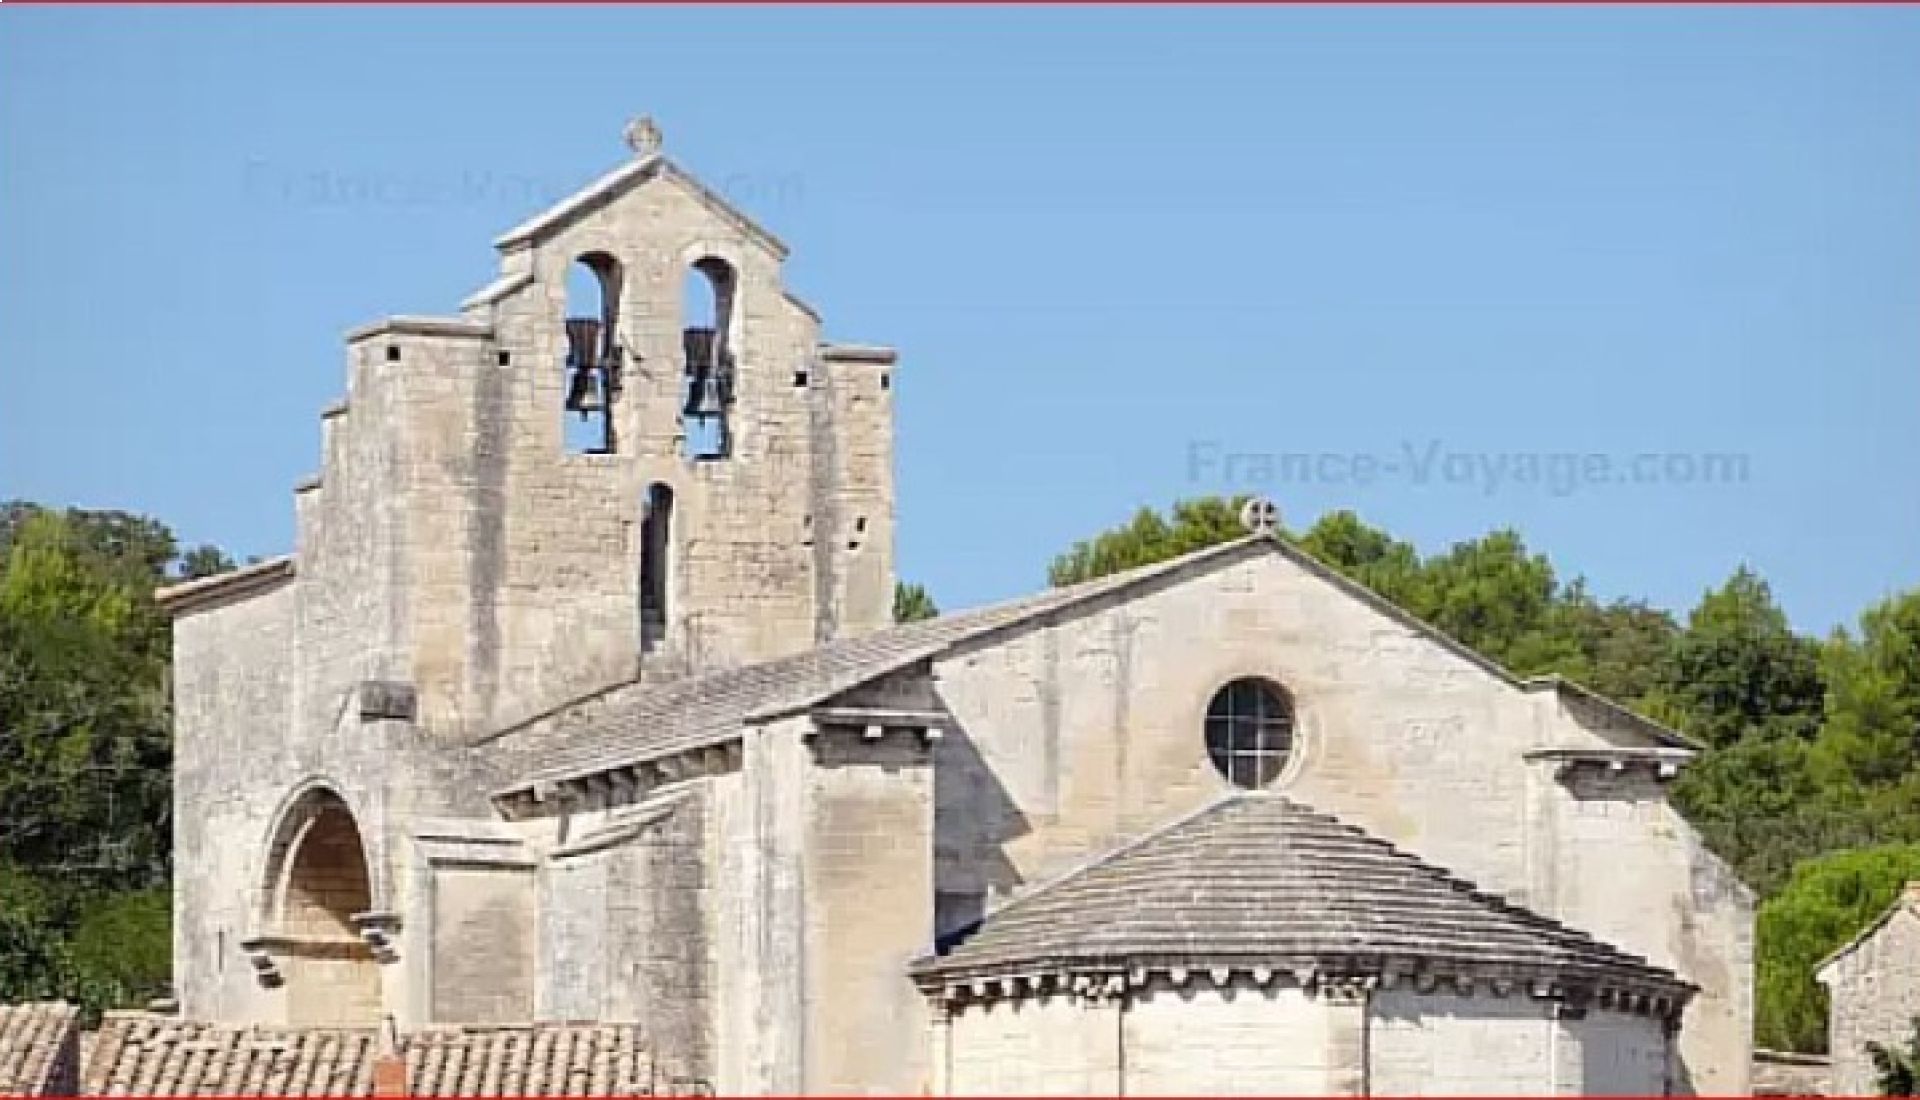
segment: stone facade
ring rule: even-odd
[[[1833,1096],[1873,1095],[1876,1091],[1876,1073],[1867,1047],[1870,1042],[1901,1050],[1920,1025],[1920,882],[1909,883],[1898,900],[1865,931],[1822,963],[1815,976],[1828,990],[1830,1006],[1828,1037],[1831,1065],[1830,1085]]]
[[[1281,684],[1297,708],[1294,748],[1272,786],[1674,974],[1692,990],[1677,1034],[1476,1009],[1381,1016],[1379,1071],[1508,1089],[1484,1058],[1440,1065],[1435,1043],[1495,1051],[1567,1028],[1543,1066],[1581,1055],[1608,1087],[1688,1090],[1737,1093],[1747,1086],[1751,900],[1667,802],[1667,783],[1691,753],[1684,739],[1568,683],[1518,680],[1268,534],[979,612],[891,628],[893,351],[821,341],[820,319],[782,287],[783,245],[664,157],[649,137],[634,160],[498,240],[502,273],[451,318],[394,317],[349,335],[347,397],[323,415],[321,472],[294,493],[299,541],[292,556],[165,592],[176,621],[176,990],[185,1016],[232,1025],[430,1028],[587,1019],[632,1026],[665,1077],[740,1092],[1089,1091],[1228,1088],[1200,1070],[1239,1065],[1255,1091],[1355,1091],[1368,1071],[1357,1038],[1379,1011],[1277,994],[1194,1007],[1174,993],[1120,1021],[1108,1006],[1027,1008],[1037,1033],[992,1012],[946,1018],[911,975],[935,940],[1232,793],[1203,741],[1210,696],[1236,677]],[[1274,1063],[1206,1053],[1208,1041],[1296,1019],[1316,1039]],[[961,1033],[1033,1050],[1034,1064],[955,1069],[948,1060]],[[583,413],[600,434],[585,452],[570,431]]]
[[[1054,993],[986,1002],[954,1010],[939,1026],[937,1091],[944,1095],[1385,1095],[1662,1095],[1670,1091],[1667,1039],[1660,1021],[1608,1010],[1561,1016],[1551,1004],[1522,997],[1404,991],[1358,996],[1288,985],[1275,988],[1238,977],[1221,986],[1198,974],[1177,985],[1158,978],[1121,998]]]
[[[444,911],[485,939],[494,958],[532,960],[535,945],[510,943],[506,925],[531,923],[535,882],[512,843],[468,842],[488,858],[472,861],[460,842],[420,834],[421,822],[491,817],[486,792],[501,779],[489,757],[458,745],[614,683],[668,679],[778,656],[884,624],[891,605],[891,352],[819,343],[819,320],[779,283],[785,247],[654,152],[500,240],[503,274],[453,318],[393,318],[349,335],[347,398],[322,416],[322,472],[295,492],[299,547],[292,557],[167,593],[176,615],[178,991],[185,1011],[202,1017],[288,1023],[351,1022],[381,1004],[405,1024],[532,1013],[534,986],[457,994],[461,953],[429,938],[411,958],[439,957],[438,977],[411,963],[378,965],[378,996],[349,998],[334,1021],[304,1015],[293,970],[335,970],[348,985],[374,974],[349,942],[405,911]],[[568,299],[568,269],[584,257],[612,268],[610,312],[621,366],[612,453],[568,453],[564,317],[603,308]],[[682,453],[684,275],[700,264],[728,280],[727,348],[734,368],[729,451],[724,457],[688,459]],[[299,911],[304,878],[290,875],[292,821],[316,795],[338,801],[364,855],[360,899],[332,913],[335,944],[315,945]],[[664,609],[642,608],[642,542],[662,487],[671,503],[661,582]]]

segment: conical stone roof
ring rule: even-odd
[[[1518,906],[1341,821],[1276,794],[1244,793],[1231,796],[1011,902],[952,938],[940,953],[917,961],[914,975],[928,985],[980,976],[1082,972],[1092,969],[1241,967],[1340,975],[1470,976],[1682,1003],[1693,988],[1673,972]]]

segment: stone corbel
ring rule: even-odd
[[[270,941],[264,936],[252,936],[240,941],[239,946],[261,983],[270,988],[276,987],[284,982],[284,976],[272,954]]]
[[[1525,752],[1525,760],[1554,764],[1556,777],[1563,782],[1572,781],[1583,775],[1603,774],[1616,777],[1632,772],[1639,772],[1660,783],[1672,782],[1694,755],[1693,750],[1662,747],[1640,748],[1612,747],[1549,747]]]
[[[397,960],[397,938],[401,925],[399,914],[389,911],[368,911],[355,914],[350,918],[361,938],[371,950],[376,960],[382,963],[390,963]]]
[[[1365,1003],[1376,983],[1373,977],[1322,973],[1316,975],[1311,986],[1316,996],[1327,1003],[1341,1005],[1357,1005]]]
[[[837,729],[856,730],[863,741],[875,742],[896,731],[909,731],[930,743],[941,739],[951,718],[941,711],[894,707],[820,706],[810,711],[811,727],[802,733],[805,738],[817,737]]]

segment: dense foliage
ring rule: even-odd
[[[1762,578],[1744,567],[1706,594],[1683,622],[1640,601],[1598,601],[1580,580],[1563,581],[1546,557],[1531,552],[1516,532],[1500,530],[1429,556],[1344,512],[1330,513],[1293,539],[1319,559],[1522,676],[1555,673],[1571,678],[1684,731],[1704,747],[1675,790],[1676,801],[1708,841],[1765,900],[1757,938],[1758,1041],[1763,1047],[1824,1050],[1825,994],[1812,980],[1811,965],[1851,937],[1891,901],[1901,878],[1920,878],[1920,592],[1891,597],[1864,612],[1858,632],[1838,631],[1824,641],[1795,634]],[[1235,500],[1210,497],[1177,502],[1169,517],[1145,508],[1126,523],[1071,547],[1049,569],[1053,584],[1071,584],[1242,536]]]
[[[153,520],[117,512],[53,511],[14,502],[0,507],[0,1000],[61,995],[97,1008],[137,1002],[163,990],[168,974],[170,814],[169,628],[151,598],[157,584],[231,568],[223,554],[208,546],[181,555],[170,531]]]
[[[892,618],[895,623],[908,623],[936,617],[939,611],[928,591],[922,585],[897,582],[894,591],[892,609]]]
[[[1826,1028],[1826,1006],[1813,977],[1815,966],[1885,912],[1909,880],[1920,879],[1920,844],[1902,844],[1836,852],[1799,863],[1779,891],[1764,902],[1758,915],[1756,937],[1762,947],[1756,962],[1757,1042],[1764,1047],[1807,1048],[1820,1042]]]

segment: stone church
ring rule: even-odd
[[[1251,507],[1245,538],[1141,569],[975,611],[893,626],[895,350],[823,339],[822,316],[783,285],[784,243],[664,155],[657,129],[630,127],[631,160],[496,240],[501,271],[451,316],[393,316],[348,334],[346,395],[321,414],[318,472],[293,490],[298,538],[292,555],[166,590],[176,649],[176,994],[185,1019],[303,1029],[627,1023],[676,1075],[726,1093],[1742,1093],[1748,1087],[1752,898],[1670,805],[1666,790],[1693,750],[1677,733],[1563,680],[1521,680],[1327,568],[1277,533],[1271,507]]]

